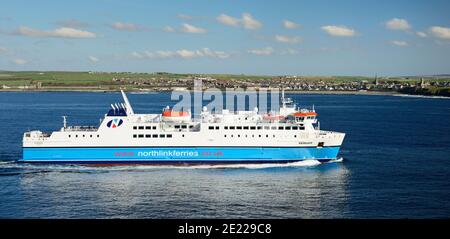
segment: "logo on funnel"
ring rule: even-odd
[[[112,119],[114,120],[110,120],[107,124],[107,127],[110,128],[116,128],[122,125],[123,124],[123,120],[121,119]]]

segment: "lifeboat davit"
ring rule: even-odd
[[[189,112],[179,111],[174,111],[170,109],[167,109],[163,111],[162,115],[162,119],[163,121],[182,122],[186,122],[191,120],[191,115]]]

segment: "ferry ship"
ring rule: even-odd
[[[224,110],[218,113],[209,112],[204,106],[199,118],[193,118],[190,112],[176,111],[168,107],[164,108],[161,114],[141,114],[135,113],[125,93],[121,91],[124,102],[113,104],[98,127],[88,126],[67,126],[67,118],[63,116],[63,127],[58,131],[47,133],[37,130],[25,132],[23,136],[23,157],[20,162],[97,164],[102,165],[129,164],[161,164],[178,165],[202,164],[289,163],[312,159],[324,162],[336,159],[345,136],[344,133],[321,130],[315,109],[298,109],[290,98],[285,98],[283,90],[279,111],[268,113],[259,113],[257,108],[250,111],[234,111]]]

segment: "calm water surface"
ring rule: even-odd
[[[104,115],[112,102],[121,102],[120,94],[114,93],[0,93],[0,218],[257,218],[449,218],[450,212],[450,100],[391,96],[345,95],[293,95],[292,97],[303,106],[315,105],[323,129],[346,132],[347,136],[341,152],[344,161],[315,166],[307,164],[295,167],[255,166],[236,168],[206,167],[167,167],[135,166],[102,168],[65,165],[36,165],[18,164],[13,162],[21,157],[21,141],[23,132],[30,129],[49,131],[58,130],[62,125],[62,115],[68,115],[69,124],[84,125],[97,125],[100,117]],[[175,104],[170,99],[170,94],[132,95],[128,97],[138,113],[159,113],[164,106]]]

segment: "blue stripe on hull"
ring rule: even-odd
[[[180,163],[246,163],[288,162],[299,161],[309,159],[315,159],[324,161],[337,158],[339,147],[309,148],[304,147],[292,148],[282,148],[272,147],[268,148],[238,147],[228,147],[198,148],[192,147],[166,148],[145,147],[141,148],[23,148],[23,157],[22,162],[60,162],[83,163],[157,163],[165,164]]]

